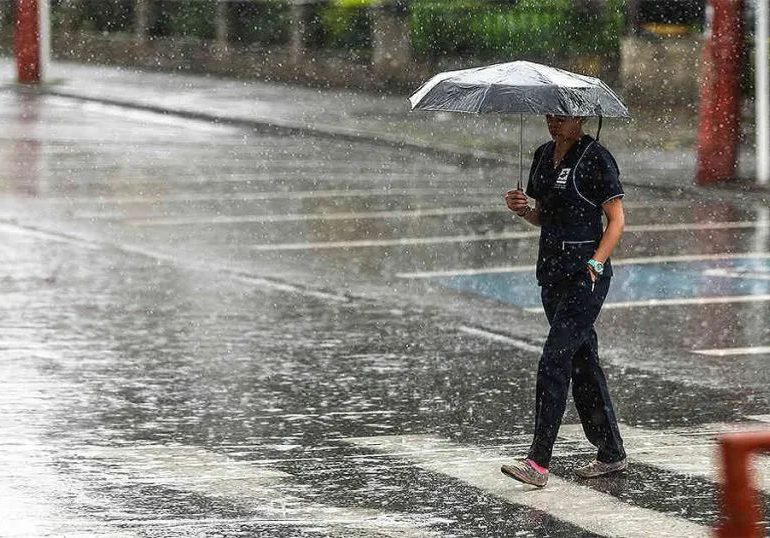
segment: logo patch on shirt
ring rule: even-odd
[[[565,168],[560,171],[555,184],[555,188],[563,189],[566,187],[567,181],[571,168]]]

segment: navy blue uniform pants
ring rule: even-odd
[[[597,460],[610,464],[626,457],[604,374],[599,364],[597,335],[594,326],[609,289],[610,277],[601,278],[592,286],[590,275],[584,271],[554,284],[542,286],[542,302],[551,328],[539,363],[536,388],[536,412],[534,440],[528,457],[544,467],[549,466],[555,441],[565,411],[571,379],[573,398],[587,439],[598,448]]]

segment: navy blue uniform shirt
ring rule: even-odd
[[[539,285],[552,284],[586,270],[587,262],[594,254],[603,234],[602,204],[610,200],[624,195],[616,162],[610,152],[589,135],[584,135],[566,154],[558,166],[554,167],[555,142],[551,141],[539,147],[535,152],[526,189],[527,196],[537,200],[540,210],[541,233],[536,275]],[[605,264],[603,279],[613,275],[609,258]]]

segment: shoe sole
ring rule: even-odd
[[[527,485],[535,487],[542,488],[547,484],[535,484],[523,478],[516,475],[514,471],[504,464],[501,468],[501,472],[507,476]]]
[[[578,477],[586,479],[595,478],[625,471],[628,466],[626,463],[623,467],[616,469],[597,474],[582,474],[577,471],[575,473]]]

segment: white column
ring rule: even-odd
[[[768,80],[769,63],[768,58],[768,0],[756,0],[755,62],[756,122],[756,143],[757,183],[766,185],[770,180],[770,94]]]
[[[38,0],[40,43],[40,66],[41,72],[40,76],[41,82],[45,82],[50,69],[51,43],[50,0]]]
[[[137,40],[143,42],[147,40],[149,29],[149,18],[150,14],[149,12],[150,8],[148,0],[136,0],[135,5],[135,29],[134,33]]]
[[[215,38],[216,48],[222,52],[226,51],[228,46],[228,36],[229,32],[228,23],[228,6],[229,8],[228,1],[218,0],[216,8],[215,21],[216,36]]]

